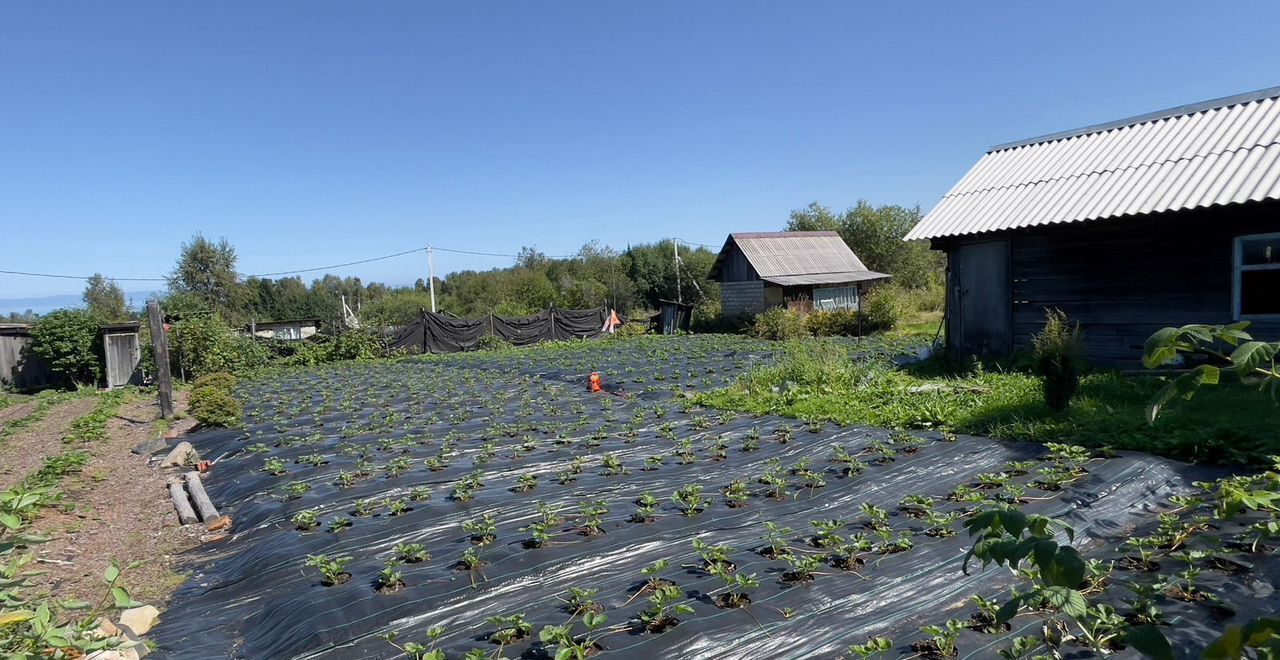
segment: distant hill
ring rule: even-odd
[[[51,296],[24,298],[0,298],[0,315],[6,316],[12,312],[22,313],[29,309],[38,314],[43,314],[59,308],[74,307],[81,307],[83,303],[80,294],[64,294]],[[158,292],[148,291],[125,292],[125,296],[131,307],[136,308],[141,307],[149,297],[156,296]]]

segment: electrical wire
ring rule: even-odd
[[[411,249],[396,253],[367,259],[309,268],[253,274],[238,274],[243,278],[261,278],[321,271],[380,261],[429,250],[450,253],[479,256],[510,258],[519,258],[518,254],[497,253],[456,249],[431,246]],[[86,280],[94,276],[82,276],[8,270],[0,270],[0,274],[61,279]],[[103,277],[108,280],[122,282],[167,282],[169,278],[159,277]],[[680,238],[672,239],[688,245],[711,248],[717,247],[711,245],[691,242]],[[543,255],[552,259],[575,259],[578,255]]]

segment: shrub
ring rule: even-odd
[[[649,329],[646,323],[639,321],[629,321],[616,330],[615,336],[621,338],[628,338],[642,336],[648,333]]]
[[[224,372],[218,372],[198,378],[188,400],[190,414],[202,425],[228,427],[240,425],[243,414],[242,406],[232,393],[232,389],[236,381],[232,375]]]
[[[800,315],[785,308],[773,308],[756,315],[750,331],[752,336],[763,339],[780,340],[787,340],[807,337],[809,333],[806,329],[804,320]]]
[[[497,351],[512,348],[512,344],[497,335],[483,335],[477,342],[475,350],[484,351]]]
[[[890,330],[895,326],[902,315],[906,306],[906,295],[903,289],[894,285],[883,285],[873,289],[864,295],[861,301],[861,310],[864,333]]]
[[[268,349],[253,339],[236,333],[217,315],[205,314],[186,319],[174,324],[172,333],[173,347],[172,355],[177,358],[187,377],[198,377],[217,372],[242,373],[265,365],[270,357]]]
[[[100,353],[99,329],[96,320],[87,311],[60,309],[52,312],[39,319],[31,328],[32,338],[31,351],[48,362],[53,371],[76,384],[95,384],[102,372]]]
[[[233,375],[225,372],[215,372],[197,378],[192,384],[193,391],[195,390],[207,387],[212,387],[229,391],[233,389],[237,381]]]
[[[344,332],[335,339],[329,359],[334,360],[360,360],[377,359],[385,356],[386,350],[382,335],[376,331],[365,327],[351,329]]]
[[[1082,336],[1078,323],[1071,324],[1064,313],[1056,309],[1047,309],[1045,326],[1042,331],[1032,337],[1033,348],[1034,370],[1041,377],[1044,399],[1049,408],[1056,411],[1065,411],[1078,388],[1081,373],[1084,369]]]
[[[835,311],[815,311],[804,318],[805,327],[810,334],[819,337],[842,336],[856,336],[858,332],[858,313],[850,310],[839,310]]]

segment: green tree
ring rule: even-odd
[[[126,302],[124,292],[114,280],[108,280],[100,274],[95,274],[87,279],[82,298],[89,312],[104,322],[113,323],[127,320],[131,315]]]
[[[945,270],[945,256],[932,250],[926,241],[903,242],[903,238],[922,217],[919,207],[908,208],[896,205],[873,206],[865,200],[859,200],[855,206],[838,215],[830,209],[815,202],[805,208],[792,211],[786,230],[791,231],[805,231],[826,230],[837,231],[868,269],[892,275],[897,283],[907,288],[918,289],[939,285]]]
[[[101,375],[101,363],[99,347],[99,326],[93,315],[87,310],[58,309],[43,316],[31,327],[32,339],[31,350],[49,363],[52,370],[76,384],[95,384]]]
[[[209,308],[231,319],[238,320],[243,314],[239,306],[242,300],[238,275],[236,271],[237,256],[235,250],[224,237],[215,243],[197,232],[190,241],[182,244],[177,264],[167,280],[171,292],[191,295],[202,302]]]

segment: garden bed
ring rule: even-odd
[[[1000,598],[1018,579],[1004,569],[960,571],[969,542],[960,525],[980,501],[1007,501],[1072,524],[1085,556],[1119,558],[1121,541],[1155,525],[1154,513],[1174,508],[1169,499],[1222,472],[1134,454],[1084,458],[1044,447],[932,432],[897,432],[703,409],[673,392],[700,391],[729,384],[751,366],[771,362],[774,344],[703,337],[581,344],[522,351],[426,358],[392,364],[327,366],[255,382],[242,389],[248,426],[242,430],[205,431],[190,438],[202,455],[218,459],[206,482],[211,498],[236,520],[231,537],[190,557],[194,573],[151,636],[163,652],[192,657],[395,657],[408,642],[436,646],[453,659],[478,648],[491,657],[546,657],[558,643],[543,627],[569,625],[568,639],[612,658],[834,657],[873,636],[887,636],[904,656],[925,626],[978,613],[969,597]],[[1203,645],[1228,619],[1212,620],[1206,603],[1163,599],[1175,649]],[[1034,617],[1023,616],[1007,631],[961,633],[961,650],[984,658],[1030,628]],[[1242,614],[1259,609],[1246,580],[1223,569],[1205,585]],[[609,393],[587,394],[584,385],[591,370],[604,374]],[[1270,556],[1253,555],[1254,571],[1276,575]],[[1055,481],[1065,460],[1080,463],[1072,479]],[[1104,597],[1117,603],[1123,594],[1106,585]]]

